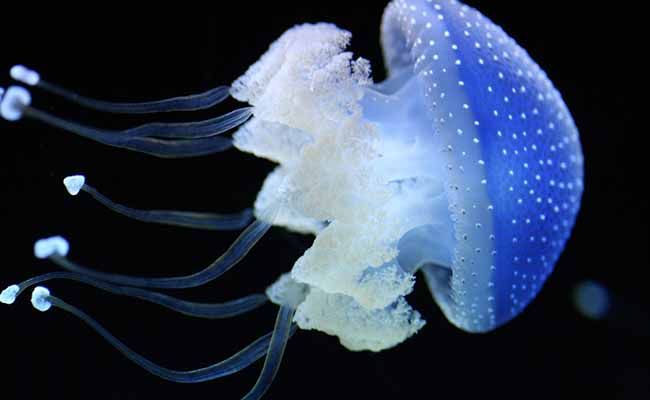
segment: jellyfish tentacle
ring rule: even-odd
[[[147,102],[111,102],[89,98],[78,94],[51,83],[42,80],[36,86],[46,91],[60,96],[76,104],[99,111],[120,114],[142,114],[187,111],[195,111],[210,108],[220,103],[229,97],[230,86],[219,86],[197,94]]]
[[[165,123],[155,122],[124,130],[116,133],[124,136],[133,138],[139,137],[175,138],[178,139],[192,139],[205,138],[215,136],[234,128],[240,125],[250,118],[252,114],[252,107],[243,107],[219,116],[202,121],[175,123]]]
[[[292,320],[295,312],[295,308],[287,305],[281,305],[276,320],[275,325],[266,356],[264,365],[258,379],[253,387],[241,400],[256,400],[261,398],[270,386],[276,375],[281,363],[287,343],[291,335],[292,327]]]
[[[272,339],[273,331],[257,339],[246,347],[227,359],[204,368],[187,371],[172,370],[158,365],[134,351],[113,335],[97,321],[79,309],[50,294],[48,290],[40,286],[34,289],[32,300],[34,307],[41,311],[46,311],[52,307],[63,310],[77,317],[89,326],[126,357],[130,360],[150,373],[163,379],[179,383],[197,383],[217,379],[237,372],[247,367],[266,354]],[[289,337],[295,329],[290,328]]]
[[[24,116],[35,119],[39,121],[106,145],[135,151],[163,158],[182,158],[202,156],[228,150],[232,145],[232,140],[221,136],[200,137],[193,139],[162,139],[154,137],[145,137],[137,136],[133,137],[120,135],[120,131],[113,131],[101,130],[65,120],[38,109],[26,105],[21,109]]]
[[[27,85],[37,87],[45,91],[59,96],[81,106],[104,112],[124,114],[142,114],[178,111],[195,111],[209,108],[229,98],[230,86],[219,86],[197,94],[175,97],[161,100],[145,102],[110,102],[86,97],[52,83],[42,80],[39,73],[22,65],[15,65],[10,70],[11,77],[16,80]]]
[[[5,304],[12,304],[19,295],[30,287],[58,279],[69,280],[83,283],[113,294],[140,299],[151,303],[157,304],[176,312],[193,317],[212,319],[222,319],[236,316],[258,308],[269,300],[264,294],[256,294],[245,296],[241,298],[221,303],[203,303],[187,301],[163,294],[138,288],[120,286],[107,283],[78,273],[59,271],[45,274],[30,278],[16,285],[12,285],[3,291]]]
[[[185,276],[156,278],[139,277],[101,272],[82,266],[67,259],[68,244],[62,237],[43,239],[35,243],[35,253],[38,258],[47,258],[59,266],[69,271],[83,274],[102,281],[124,286],[131,286],[147,288],[176,289],[190,288],[200,286],[217,278],[237,264],[265,234],[273,224],[265,219],[257,219],[246,228],[225,252],[208,266],[199,272]],[[50,246],[43,247],[42,244],[54,239],[62,243],[54,243]],[[65,251],[60,251],[61,246],[65,247]]]
[[[264,221],[256,220],[248,226],[229,248],[218,258],[202,271],[189,275],[177,277],[152,278],[138,277],[100,272],[77,264],[58,254],[53,254],[49,258],[52,262],[69,271],[76,272],[101,280],[119,285],[149,288],[180,289],[200,286],[217,278],[234,266],[245,256],[259,239],[267,232],[272,225]]]
[[[204,213],[183,211],[167,210],[145,210],[128,207],[113,201],[93,187],[87,184],[83,175],[67,176],[63,181],[69,194],[75,195],[82,191],[86,192],[101,204],[115,212],[136,220],[144,222],[183,227],[196,229],[221,231],[226,230],[238,230],[247,226],[251,221],[253,217],[253,211],[249,208],[245,209],[238,213],[226,214]]]
[[[11,121],[18,121],[24,116],[95,141],[107,145],[139,152],[163,158],[181,158],[202,156],[228,150],[232,145],[232,140],[218,135],[242,124],[248,120],[252,114],[252,107],[244,107],[230,112],[224,115],[202,121],[181,123],[151,123],[124,130],[105,130],[87,126],[64,119],[30,106],[31,102],[31,94],[24,88],[16,86],[11,86],[1,100],[0,107],[0,115],[5,119]]]
[[[2,96],[0,96],[0,116],[7,121],[16,121],[21,119],[24,113],[24,111],[31,103],[31,93],[24,88],[17,86],[9,86],[6,91],[2,90]]]

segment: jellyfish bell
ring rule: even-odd
[[[433,121],[426,126],[429,136],[417,136],[419,141],[429,141],[444,167],[433,173],[443,178],[455,239],[450,266],[451,275],[441,274],[431,267],[424,267],[423,271],[436,300],[449,320],[460,328],[474,332],[491,330],[515,317],[535,297],[554,266],[569,236],[579,209],[583,185],[583,159],[577,128],[561,96],[543,71],[513,39],[479,12],[456,1],[432,2],[392,2],[385,12],[382,27],[382,43],[390,76],[403,83],[405,71],[409,71],[420,87],[410,94],[423,93],[423,103]],[[450,282],[440,281],[441,276]]]
[[[211,107],[229,95],[249,105],[211,120],[175,124],[152,123],[117,132],[87,127],[59,118],[32,107],[24,92],[9,88],[0,106],[6,119],[34,118],[102,143],[167,158],[208,155],[233,147],[278,163],[263,184],[252,210],[234,215],[204,214],[182,211],[134,209],[113,201],[88,184],[82,174],[63,180],[71,196],[84,192],[118,213],[146,222],[214,230],[247,228],[223,255],[199,272],[188,276],[161,278],[134,277],[96,271],[70,261],[58,241],[51,241],[41,254],[66,270],[11,286],[3,297],[12,302],[25,288],[52,279],[68,279],[90,284],[109,292],[143,299],[189,315],[215,318],[247,312],[262,303],[254,296],[225,306],[190,303],[153,290],[197,287],[217,278],[237,264],[272,225],[315,235],[313,244],[263,296],[281,306],[274,331],[233,356],[237,367],[220,363],[206,373],[170,371],[141,359],[79,310],[41,291],[37,298],[79,316],[128,357],[154,374],[176,381],[202,381],[232,373],[267,355],[260,378],[247,398],[259,398],[272,380],[291,332],[291,324],[337,336],[347,349],[378,351],[395,346],[421,329],[425,322],[405,299],[414,288],[416,272],[421,271],[437,304],[451,323],[467,332],[488,332],[516,317],[537,294],[553,268],[569,236],[579,208],[582,189],[583,159],[577,130],[565,103],[546,75],[512,39],[479,12],[452,0],[435,2],[397,0],[387,5],[380,33],[389,78],[374,84],[369,62],[346,51],[352,34],[331,24],[302,24],[289,29],[229,88],[220,87],[195,95],[144,103],[119,104],[85,98],[54,85],[24,66],[12,69],[12,76],[23,83],[64,97],[80,105],[112,113],[140,113],[195,110]],[[237,127],[232,140],[220,134]]]

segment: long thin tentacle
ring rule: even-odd
[[[221,134],[240,125],[248,119],[252,114],[252,107],[244,107],[230,112],[207,120],[191,122],[173,123],[162,123],[158,122],[146,124],[114,133],[131,138],[138,137],[152,137],[165,138],[188,139],[206,138]]]
[[[118,213],[139,221],[197,229],[222,231],[225,230],[238,230],[247,226],[253,217],[253,213],[251,209],[246,209],[238,213],[226,214],[205,213],[167,210],[146,210],[131,208],[115,202],[101,193],[96,189],[86,183],[86,178],[82,175],[67,176],[63,181],[67,190],[72,196],[76,195],[81,191],[88,193],[97,201],[106,207]]]
[[[48,290],[42,287],[36,287],[32,296],[32,305],[41,311],[46,311],[53,306],[63,310],[77,317],[89,326],[126,357],[133,362],[147,371],[163,379],[180,383],[197,383],[217,379],[237,372],[245,368],[266,354],[272,339],[273,332],[267,334],[256,340],[239,352],[225,360],[207,367],[188,371],[173,370],[160,366],[134,351],[113,335],[99,323],[81,310],[50,294]]]
[[[110,146],[127,149],[163,158],[181,158],[201,156],[224,151],[232,147],[232,140],[228,138],[219,136],[200,137],[195,139],[161,139],[153,137],[145,137],[137,136],[133,137],[121,135],[117,132],[108,131],[92,128],[65,120],[30,106],[23,106],[22,111],[23,115],[56,127]]]
[[[186,301],[160,293],[138,288],[120,286],[104,282],[78,273],[59,271],[37,276],[24,281],[17,285],[13,285],[3,291],[0,299],[3,303],[12,304],[22,292],[33,286],[57,279],[71,280],[87,284],[113,294],[136,298],[149,302],[160,305],[169,309],[189,316],[210,319],[222,319],[239,315],[257,308],[266,303],[268,299],[264,294],[254,294],[234,300],[221,303],[203,303]]]
[[[260,220],[256,220],[246,228],[229,248],[218,258],[207,267],[196,273],[184,276],[158,278],[136,277],[102,272],[84,267],[67,259],[64,255],[54,252],[46,257],[66,270],[83,274],[96,279],[124,286],[132,286],[148,288],[155,288],[178,289],[196,287],[216,279],[235,265],[243,258],[271,227],[270,223]]]
[[[14,65],[10,70],[10,74],[13,79],[28,85],[37,87],[43,90],[62,97],[82,106],[104,112],[127,114],[139,114],[178,111],[193,111],[209,108],[228,98],[230,91],[229,86],[219,86],[201,93],[148,102],[111,102],[89,98],[42,79],[39,73],[22,65]]]
[[[70,91],[54,84],[41,80],[36,86],[42,89],[65,98],[79,105],[99,111],[112,113],[125,114],[140,114],[157,113],[179,111],[195,111],[209,108],[221,102],[229,97],[230,88],[227,86],[219,86],[197,94],[147,102],[111,102],[89,98]]]
[[[287,343],[291,333],[291,324],[295,310],[293,307],[282,305],[277,316],[272,338],[270,343],[263,368],[254,386],[247,395],[243,397],[243,400],[256,400],[261,398],[270,386],[276,375],[282,360]]]

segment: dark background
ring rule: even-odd
[[[647,345],[650,329],[645,301],[648,260],[648,199],[640,190],[647,182],[647,150],[641,138],[645,131],[634,131],[632,106],[636,80],[631,49],[637,39],[625,24],[630,11],[624,4],[571,9],[558,0],[541,2],[469,1],[513,36],[547,72],[564,97],[579,127],[586,160],[586,192],[574,233],[543,291],[521,316],[497,331],[482,335],[465,334],[447,322],[420,281],[409,299],[428,322],[420,333],[395,348],[378,354],[349,352],[334,338],[318,332],[300,332],[291,340],[282,367],[266,399],[427,398],[559,398],[594,395],[600,398],[648,398],[650,377]],[[0,121],[1,218],[4,236],[0,283],[3,287],[55,267],[32,258],[32,243],[39,238],[61,233],[71,241],[71,259],[105,270],[154,276],[195,272],[210,262],[230,244],[236,232],[213,233],[143,224],[112,214],[85,195],[73,198],[65,193],[61,178],[83,172],[95,187],[123,203],[142,208],[235,211],[252,204],[271,163],[232,150],[215,156],[181,160],[165,160],[104,146],[30,121],[13,124]],[[0,52],[0,72],[19,62],[35,68],[51,81],[98,98],[128,101],[147,100],[197,92],[235,80],[284,30],[299,22],[329,21],[353,32],[352,51],[372,61],[376,82],[385,78],[377,32],[384,3],[371,4],[332,1],[298,7],[276,1],[266,9],[245,2],[220,11],[219,16],[109,17],[100,10],[64,18],[5,13],[0,29],[6,39]],[[192,385],[170,384],[140,370],[73,317],[57,310],[43,314],[32,310],[27,292],[12,307],[0,306],[0,352],[5,370],[0,376],[2,399],[35,398],[131,399],[240,398],[254,383],[262,363],[220,381]],[[272,328],[276,308],[270,305],[231,320],[206,321],[180,316],[151,305],[106,294],[78,284],[60,281],[49,284],[53,293],[88,312],[136,350],[165,366],[180,369],[198,368],[224,358]],[[190,300],[220,301],[263,290],[309,246],[312,239],[274,228],[239,266],[208,286],[181,293]],[[86,111],[35,90],[33,105],[58,115],[105,128],[122,128],[153,119],[115,116]],[[597,280],[610,289],[612,307],[607,319],[592,322],[576,312],[571,298],[574,285],[585,279]],[[179,117],[206,118],[237,106],[231,99],[215,109]],[[5,88],[10,82],[8,75],[0,81]]]

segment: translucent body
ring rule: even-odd
[[[394,345],[419,329],[424,323],[403,299],[412,290],[415,270],[422,269],[435,298],[450,322],[472,333],[491,330],[513,318],[535,297],[554,265],[569,236],[578,210],[582,188],[582,157],[577,130],[566,107],[546,75],[509,36],[476,11],[454,1],[395,1],[387,7],[382,26],[382,42],[389,70],[389,80],[372,86],[367,62],[343,51],[351,35],[331,25],[304,25],[291,29],[271,47],[267,54],[233,85],[233,96],[254,106],[254,118],[235,135],[236,147],[281,163],[260,193],[257,208],[276,196],[285,200],[288,211],[281,225],[318,234],[313,245],[294,265],[292,278],[311,287],[295,318],[300,327],[336,334],[348,348],[377,350]]]

